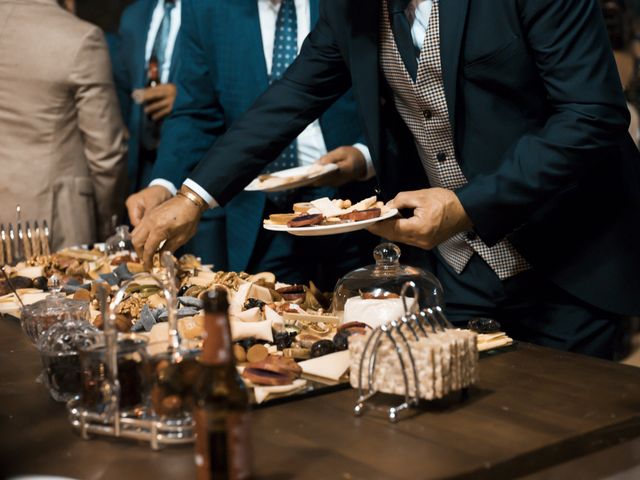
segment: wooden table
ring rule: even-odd
[[[375,412],[356,419],[352,414],[356,392],[348,390],[258,410],[253,413],[254,457],[258,479],[323,479],[506,478],[527,474],[532,478],[595,478],[623,471],[622,477],[640,477],[640,369],[522,344],[516,350],[481,359],[480,383],[463,403],[431,405],[394,425]],[[152,453],[146,445],[102,439],[84,441],[72,432],[66,421],[64,407],[50,399],[43,386],[34,383],[40,366],[37,353],[13,321],[0,317],[0,479],[13,474],[54,474],[86,479],[194,478],[191,447],[178,447]]]

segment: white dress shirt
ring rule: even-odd
[[[413,0],[411,7],[415,8],[415,18],[413,22],[411,31],[414,45],[420,51],[424,43],[428,28],[432,9],[434,2],[439,0]]]
[[[169,79],[172,57],[175,44],[180,27],[181,21],[181,0],[175,0],[175,6],[171,12],[171,23],[165,56],[165,62],[159,66],[160,70],[160,82],[167,83]],[[159,0],[153,12],[147,36],[145,55],[145,62],[148,63],[151,55],[155,39],[157,35],[161,23],[164,16],[164,0]]]
[[[272,65],[273,49],[275,38],[276,22],[282,0],[257,0],[263,47],[267,70],[270,74]],[[327,149],[319,122],[317,119],[305,129],[297,138],[298,160],[301,166],[310,165],[314,163],[321,157],[327,153]],[[297,19],[298,45],[298,52],[310,31],[311,19],[309,0],[295,0]],[[204,199],[212,208],[218,204],[205,189],[190,179],[187,179],[184,184]],[[367,179],[373,177],[375,173],[368,148],[360,143],[353,146],[357,148],[364,154],[367,165]],[[169,182],[162,180],[153,180],[150,185],[159,184],[175,193],[176,189]]]

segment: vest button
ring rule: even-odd
[[[441,163],[445,162],[447,159],[447,154],[444,152],[439,152],[436,156],[437,161]]]
[[[426,120],[431,120],[433,116],[433,114],[431,110],[426,110],[423,112]]]

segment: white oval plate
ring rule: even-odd
[[[297,180],[276,186],[265,188],[260,186],[260,182],[257,177],[243,190],[248,191],[273,192],[284,191],[301,187],[311,184],[323,177],[337,170],[338,166],[334,164],[328,164],[323,166],[322,170],[309,175],[309,172],[313,165],[298,167],[271,173],[271,175],[281,178],[294,177],[304,177]]]
[[[320,236],[333,235],[352,232],[364,229],[370,225],[378,222],[392,218],[398,214],[398,209],[391,209],[391,210],[377,218],[353,222],[344,223],[333,225],[320,225],[305,227],[291,228],[285,225],[278,225],[262,224],[266,230],[289,233],[298,236]]]

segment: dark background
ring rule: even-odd
[[[119,19],[123,9],[135,0],[76,0],[76,12],[79,17],[101,27],[106,32],[116,32],[118,28]]]

